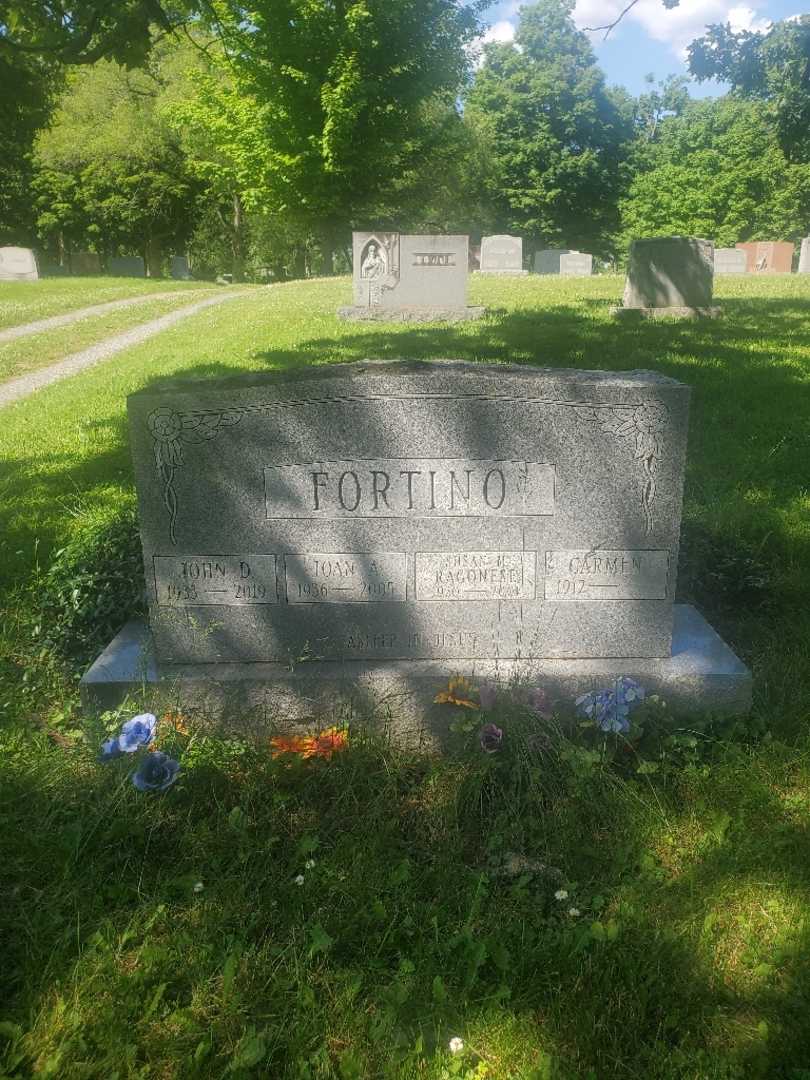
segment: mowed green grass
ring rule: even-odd
[[[0,382],[26,374],[55,363],[72,354],[134,327],[205,298],[207,290],[202,289],[194,292],[174,290],[130,307],[99,315],[88,316],[66,326],[34,334],[0,344]]]
[[[204,287],[208,283],[166,280],[92,276],[86,277],[43,278],[35,282],[0,282],[0,329],[15,326],[105,302],[154,293],[191,291]]]
[[[343,325],[333,311],[350,296],[349,280],[283,285],[211,310],[102,366],[1,411],[0,500],[3,585],[0,672],[0,865],[9,901],[0,906],[4,966],[0,972],[0,1070],[11,1076],[443,1078],[453,1076],[506,1079],[632,1077],[805,1080],[810,1059],[810,511],[810,278],[718,279],[724,319],[705,323],[614,324],[607,312],[622,290],[619,277],[564,281],[531,277],[521,281],[472,280],[469,301],[488,305],[488,319],[458,326]],[[680,595],[696,602],[756,672],[755,710],[751,721],[720,728],[674,769],[636,778],[581,757],[573,743],[506,704],[493,717],[506,731],[502,754],[481,756],[472,728],[443,759],[407,754],[359,731],[335,759],[285,766],[259,748],[226,741],[199,742],[177,787],[159,798],[136,794],[122,770],[93,761],[102,725],[78,718],[70,684],[38,673],[36,646],[24,637],[36,597],[19,590],[88,513],[133,499],[124,405],[125,394],[183,371],[196,377],[395,356],[446,357],[618,370],[649,367],[693,386]],[[527,872],[506,873],[515,855],[534,861]],[[465,1041],[463,1055],[448,1053],[454,1035]]]

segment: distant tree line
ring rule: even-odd
[[[723,244],[752,239],[798,239],[810,230],[810,15],[786,21],[759,35],[716,25],[690,48],[690,67],[697,78],[722,77],[733,87],[724,97],[693,102],[684,79],[670,78],[637,97],[607,86],[586,34],[574,27],[572,0],[542,0],[521,9],[515,41],[479,47],[481,4],[442,0],[255,0],[248,9],[236,0],[126,0],[122,4],[77,0],[68,12],[47,0],[12,0],[0,30],[0,243],[33,243],[55,264],[68,264],[71,252],[140,253],[154,276],[163,273],[169,253],[189,251],[197,274],[285,278],[347,269],[351,228],[371,225],[415,231],[517,232],[529,248],[570,245],[610,259],[623,254],[632,236],[681,233],[706,236]]]

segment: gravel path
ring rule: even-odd
[[[45,368],[0,384],[0,408],[26,397],[43,387],[93,366],[126,349],[147,340],[183,320],[209,307],[249,295],[247,290],[221,293],[149,321],[67,357],[61,361]]]
[[[25,324],[0,330],[0,344],[22,337],[71,324],[82,319],[147,302],[175,296],[198,296],[202,290],[177,291],[155,292],[106,302],[48,317]]]

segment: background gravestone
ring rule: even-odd
[[[0,247],[0,280],[15,281],[34,281],[39,277],[36,259],[33,250],[27,248],[8,246],[10,247]]]
[[[748,272],[765,273],[791,273],[794,253],[794,244],[786,242],[777,242],[763,241],[759,242],[738,243],[736,247],[746,253]]]
[[[343,318],[406,321],[461,320],[481,317],[484,308],[467,307],[466,296],[469,256],[467,235],[410,235],[379,231],[353,233],[353,282],[354,306],[339,309],[338,315]]]
[[[591,276],[593,272],[593,255],[576,251],[573,251],[560,256],[560,267],[559,271],[561,276],[578,277],[587,276]]]
[[[506,235],[483,236],[481,244],[480,272],[505,276],[521,276],[528,273],[523,267],[522,244],[522,237]]]
[[[89,276],[100,274],[102,269],[99,255],[97,253],[85,252],[75,252],[70,255],[70,269],[72,274],[78,276]]]
[[[190,271],[187,257],[184,255],[172,255],[170,262],[170,276],[176,280],[192,280],[192,275]]]
[[[747,257],[745,251],[735,248],[714,248],[714,274],[743,274],[747,272]]]
[[[113,256],[108,261],[108,273],[114,276],[137,277],[145,277],[145,264],[143,258],[139,256],[127,255],[129,256]]]
[[[560,274],[560,257],[571,253],[570,249],[543,249],[535,253],[534,260],[534,272],[540,274]]]
[[[621,316],[639,315],[646,316],[666,315],[676,317],[713,316],[719,314],[720,309],[712,306],[714,245],[711,241],[688,237],[660,237],[635,240],[631,243],[622,307],[614,310],[614,314]]]
[[[810,273],[810,237],[807,237],[802,240],[800,254],[798,269],[798,273]]]
[[[386,708],[421,725],[438,686],[453,672],[498,679],[539,678],[551,693],[576,695],[626,673],[692,707],[741,707],[749,700],[750,676],[693,609],[674,607],[689,394],[685,385],[650,372],[610,373],[447,362],[371,362],[314,368],[300,374],[201,382],[139,392],[127,399],[156,666],[147,660],[141,631],[129,627],[82,682],[86,701],[122,693],[143,679],[181,693],[184,711],[196,697],[214,711],[247,709],[273,720],[300,719],[341,702],[386,699]]]

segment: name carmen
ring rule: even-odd
[[[310,472],[312,510],[318,511],[337,501],[342,509],[348,512],[389,510],[403,506],[408,510],[457,510],[482,501],[491,510],[501,509],[507,497],[507,476],[501,468],[493,467],[486,470],[471,468],[455,470],[426,470],[402,469],[397,472],[380,469]],[[389,498],[395,499],[395,508],[390,505]]]

